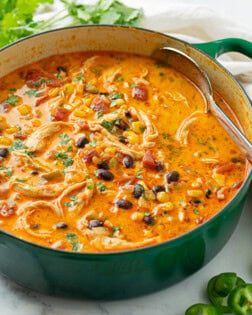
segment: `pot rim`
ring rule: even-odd
[[[136,252],[145,251],[149,249],[170,245],[178,241],[183,242],[187,237],[199,232],[201,230],[208,224],[212,223],[217,218],[225,211],[226,211],[230,204],[234,202],[247,184],[248,184],[252,177],[252,167],[248,171],[245,179],[242,185],[236,193],[223,208],[220,209],[217,213],[197,227],[193,228],[193,229],[174,238],[158,243],[137,248],[107,252],[75,252],[56,249],[31,242],[27,240],[18,237],[13,234],[8,232],[1,228],[0,227],[0,232],[18,241],[23,242],[28,245],[45,251],[51,254],[62,254],[65,256],[70,256],[81,259],[86,256],[90,258],[109,256],[121,255]],[[199,48],[185,41],[161,32],[141,27],[136,27],[124,25],[96,24],[91,25],[80,25],[64,27],[49,30],[28,36],[20,39],[0,49],[0,53],[11,47],[30,39],[49,33],[67,30],[85,28],[121,28],[152,33],[160,35],[180,42],[194,49],[199,53],[205,55],[209,59],[220,67],[236,83],[243,93],[247,101],[250,105],[252,110],[252,103],[245,90],[230,72],[215,59]]]

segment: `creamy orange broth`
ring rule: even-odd
[[[202,224],[222,208],[237,191],[245,177],[245,161],[243,155],[212,115],[204,113],[205,105],[202,95],[192,83],[179,73],[149,58],[121,53],[85,52],[50,57],[20,69],[1,79],[0,92],[0,227],[25,240],[58,249],[89,252],[121,250],[145,246],[176,237]],[[228,112],[228,105],[216,94],[217,101]]]

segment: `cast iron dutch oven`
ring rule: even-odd
[[[238,222],[252,178],[252,169],[248,165],[246,178],[242,186],[234,197],[225,207],[209,220],[193,230],[174,239],[155,245],[139,249],[108,253],[78,253],[55,250],[37,245],[20,239],[0,229],[0,271],[10,279],[23,286],[46,294],[75,297],[103,299],[113,299],[124,298],[152,292],[168,286],[181,280],[201,268],[219,252],[231,236]],[[196,60],[208,74],[213,86],[228,102],[238,117],[248,138],[252,140],[252,111],[250,102],[247,95],[231,74],[213,58],[223,53],[231,51],[238,51],[252,58],[252,43],[239,39],[226,39],[204,44],[192,45],[172,37],[159,33],[143,29],[118,26],[97,26],[80,26],[50,31],[21,40],[16,43],[6,47],[0,51],[0,77],[12,71],[30,63],[55,54],[89,50],[108,50],[128,52],[149,55],[157,48],[165,45],[174,47],[183,51]]]

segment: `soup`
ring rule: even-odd
[[[1,79],[0,92],[0,227],[22,239],[56,249],[85,252],[103,252],[137,248],[157,243],[174,238],[195,228],[216,214],[234,195],[242,184],[245,176],[245,158],[213,116],[205,113],[205,101],[199,90],[185,77],[171,68],[143,56],[112,52],[86,52],[53,56],[13,72]],[[233,120],[237,122],[229,107],[219,95],[215,94],[216,100]]]

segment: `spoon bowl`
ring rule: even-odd
[[[233,122],[219,106],[215,103],[213,96],[213,90],[209,79],[205,71],[201,68],[197,62],[187,55],[179,50],[174,48],[168,47],[161,47],[153,52],[152,57],[153,58],[167,65],[172,67],[176,70],[183,74],[195,84],[199,89],[202,93],[205,98],[206,104],[205,112],[211,112],[217,119],[229,135],[235,142],[240,149],[244,154],[251,165],[252,163],[252,145],[251,143],[244,134]]]

